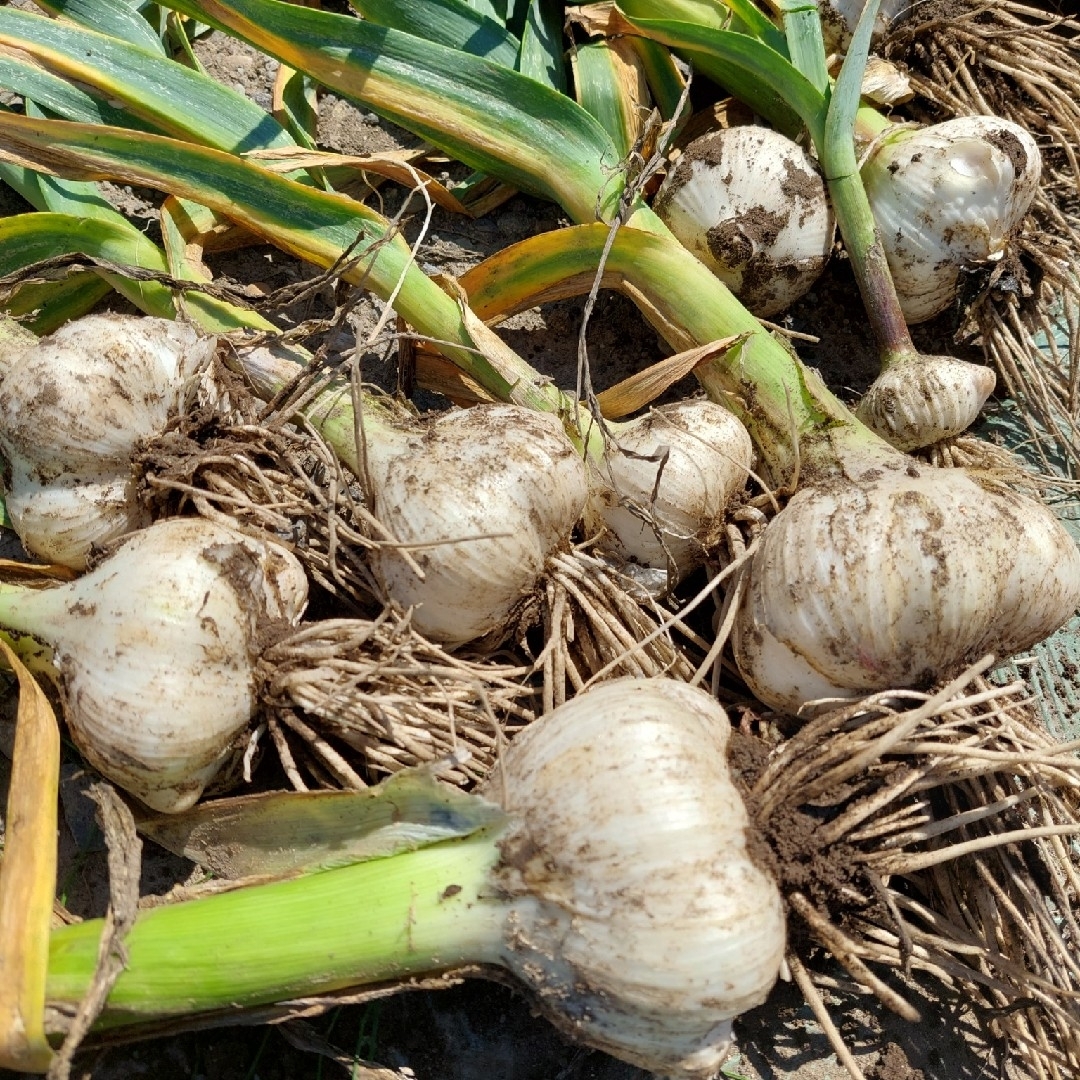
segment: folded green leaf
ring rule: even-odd
[[[137,0],[37,0],[47,10],[85,27],[117,38],[150,52],[156,52],[163,57],[167,55],[159,37],[141,12],[142,3]]]
[[[139,823],[139,830],[171,852],[189,858],[227,880],[256,875],[280,876],[383,857],[475,833],[478,829],[500,825],[506,815],[498,806],[440,783],[424,770],[404,771],[365,791],[276,792],[205,803],[179,815],[163,815]]]
[[[565,93],[567,88],[563,41],[563,5],[555,0],[530,0],[525,25],[522,32],[517,69],[520,73],[561,93]]]
[[[662,19],[644,19],[626,15],[629,22],[643,34],[682,52],[692,61],[694,68],[746,103],[779,130],[794,136],[804,124],[816,141],[825,126],[826,99],[812,83],[796,70],[786,56],[748,34]]]
[[[63,78],[44,69],[22,50],[7,51],[0,48],[0,86],[34,102],[43,109],[68,119],[89,123],[101,123],[133,127],[148,130],[159,130],[153,125],[87,92]]]
[[[235,152],[267,147],[293,145],[293,141],[274,118],[249,99],[205,76],[113,37],[10,7],[0,7],[0,44],[20,51],[53,73],[89,89],[110,103],[119,102],[137,121],[135,125],[149,128]],[[94,119],[82,117],[50,103],[49,107],[71,119]],[[118,122],[131,127],[127,119]]]
[[[115,220],[99,219],[68,214],[42,212],[0,218],[0,276],[5,276],[34,263],[65,255],[82,254],[122,267],[130,267],[166,274],[170,271],[165,254],[135,227],[117,215]],[[244,327],[273,330],[272,325],[256,313],[194,291],[186,294],[186,308],[191,317],[206,329],[217,333]],[[99,269],[100,278],[146,313],[166,318],[176,318],[177,312],[173,290],[159,282],[133,280],[122,273]],[[51,294],[44,285],[39,288],[38,299],[54,305],[64,298],[69,305],[76,299],[68,295],[73,287],[64,282],[57,282]],[[10,309],[14,314],[26,309],[30,298],[21,296],[21,289]],[[53,323],[58,312],[51,308],[46,323]]]
[[[693,24],[699,26],[750,34],[786,57],[786,42],[783,34],[755,4],[753,0],[620,0],[619,9],[634,19],[659,19]]]
[[[556,201],[577,220],[591,220],[617,200],[622,181],[614,171],[620,156],[604,131],[586,112],[564,96],[524,76],[493,63],[364,21],[273,0],[169,0],[168,6],[240,38],[424,138],[471,167],[519,188]]]
[[[474,56],[483,57],[502,66],[514,69],[521,44],[501,23],[477,11],[462,0],[350,0],[350,5],[367,20],[378,25],[399,30]]]
[[[67,322],[92,310],[113,290],[107,280],[92,272],[74,272],[61,280],[22,285],[5,297],[5,290],[0,289],[0,310],[20,319],[21,323],[36,335],[51,333]]]
[[[623,40],[602,39],[576,46],[571,55],[576,100],[605,128],[622,158],[629,153],[642,129],[642,122],[648,106],[648,90],[635,56]]]

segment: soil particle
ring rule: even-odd
[[[891,1042],[885,1049],[877,1063],[867,1074],[867,1080],[925,1080],[922,1070],[912,1068],[905,1053],[900,1046]]]

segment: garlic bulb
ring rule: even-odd
[[[996,376],[990,368],[942,355],[909,354],[884,368],[857,406],[856,414],[863,423],[897,449],[909,451],[936,443],[965,431],[977,418],[996,383]]]
[[[384,546],[372,553],[371,565],[386,595],[403,608],[414,608],[413,624],[424,636],[453,647],[493,633],[503,633],[516,610],[528,599],[549,556],[567,544],[588,497],[585,465],[555,416],[512,405],[480,405],[468,410],[454,410],[411,428],[380,427],[367,444],[367,463],[375,514],[420,567],[423,577],[417,575],[399,546]]]
[[[543,1011],[571,1036],[645,1068],[673,1077],[713,1077],[727,1053],[733,1018],[764,1000],[777,977],[785,946],[784,914],[778,888],[748,851],[748,816],[726,766],[729,721],[719,703],[702,691],[673,680],[620,679],[600,685],[548,714],[516,737],[493,774],[488,794],[512,813],[511,825],[500,841],[502,861],[495,878],[511,909],[505,923],[501,960],[535,993]]]
[[[807,701],[825,697],[853,698],[869,692],[910,687],[927,688],[989,652],[1004,657],[1033,645],[1063,624],[1080,605],[1080,550],[1047,507],[1012,490],[984,484],[960,470],[926,468],[903,458],[893,465],[873,461],[860,481],[840,480],[800,491],[770,524],[751,564],[750,583],[737,617],[733,639],[738,667],[754,694],[771,707],[794,712]]]
[[[267,632],[276,624],[294,625],[306,605],[307,583],[301,564],[285,550],[197,517],[163,521],[132,535],[102,565],[70,583],[45,589],[0,585],[0,625],[30,633],[49,643],[62,678],[65,716],[73,738],[85,758],[103,774],[154,809],[165,812],[182,811],[193,804],[230,755],[233,742],[246,726],[256,706],[255,659]]]
[[[764,1000],[777,977],[785,947],[784,912],[777,885],[753,856],[748,817],[726,765],[729,722],[717,700],[674,679],[631,679],[604,683],[544,716],[516,737],[496,769],[486,794],[504,808],[473,795],[425,790],[417,778],[402,792],[400,775],[383,789],[350,795],[389,810],[396,825],[385,856],[341,859],[318,870],[140,912],[125,941],[126,965],[110,992],[103,1018],[111,1027],[282,1001],[378,982],[405,984],[410,977],[467,965],[504,966],[531,990],[543,1012],[573,1038],[667,1077],[700,1080],[715,1075],[727,1051],[733,1017]],[[102,924],[90,921],[57,929],[50,943],[46,999],[54,1005],[82,1000],[94,975]],[[305,795],[309,815],[318,794],[340,803],[343,792]],[[232,813],[242,823],[245,809],[266,817],[249,799]],[[238,836],[226,827],[226,847]],[[361,809],[366,821],[383,816]]]
[[[653,208],[674,235],[724,282],[755,315],[766,317],[784,310],[807,291],[822,273],[833,247],[834,221],[821,177],[812,159],[800,146],[770,128],[743,125],[710,133],[689,143],[658,193]]]
[[[212,357],[217,341],[180,322],[138,316],[92,315],[72,322],[34,344],[0,348],[0,446],[10,466],[6,504],[14,526],[28,552],[50,561],[82,570],[90,548],[148,523],[135,497],[130,455],[141,441],[159,435],[178,410],[193,379]]]
[[[723,513],[734,495],[745,486],[753,455],[751,439],[742,423],[731,412],[706,399],[661,406],[630,422],[613,426],[613,437],[602,460],[590,463],[590,492],[584,519],[588,533],[608,532],[600,543],[628,563],[662,572],[662,587],[675,583],[702,563],[723,522]]]
[[[846,51],[857,23],[866,5],[866,0],[824,0],[818,4],[825,42],[830,51]],[[881,0],[875,20],[873,35],[875,40],[883,36],[894,25],[910,14],[914,0]]]
[[[945,310],[957,297],[962,272],[1000,260],[1012,233],[1023,219],[1037,191],[1041,173],[1040,151],[1032,135],[1018,124],[993,116],[969,116],[914,130],[900,126],[876,141],[861,171],[903,312],[909,324],[922,322]]]

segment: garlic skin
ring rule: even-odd
[[[990,368],[947,356],[919,354],[905,357],[886,368],[873,383],[856,408],[856,416],[873,431],[899,450],[911,451],[962,433],[976,420],[996,384],[996,376]]]
[[[777,978],[787,939],[779,889],[748,853],[748,815],[727,770],[726,748],[731,726],[720,704],[707,693],[672,679],[630,679],[607,681],[559,707],[522,732],[505,753],[484,792],[513,814],[496,878],[511,908],[505,927],[502,962],[533,990],[546,1016],[574,1038],[665,1076],[703,1079],[715,1075],[728,1051],[732,1018],[763,1001]]]
[[[896,128],[875,144],[861,171],[905,319],[910,324],[926,321],[946,309],[958,295],[961,272],[1001,260],[1010,236],[1025,216],[1038,189],[1041,173],[1039,149],[1031,133],[1016,123],[993,116],[969,116],[918,129]]]
[[[770,128],[744,125],[709,133],[689,143],[659,191],[652,207],[682,244],[695,254],[756,316],[767,317],[785,309],[806,292],[822,273],[831,253],[835,226],[823,181],[812,158],[800,146]]]
[[[729,502],[746,485],[754,449],[745,427],[731,412],[710,401],[702,399],[661,406],[625,424],[614,426],[613,437],[602,460],[590,462],[590,493],[583,520],[588,534],[608,531],[599,544],[626,562],[664,572],[664,585],[675,584],[703,563],[708,549],[714,544]]]
[[[50,563],[81,570],[92,547],[150,524],[150,514],[137,501],[134,477],[129,475],[97,480],[75,480],[65,476],[44,485],[30,477],[22,477],[5,498],[9,516],[26,549]]]
[[[819,5],[824,40],[829,51],[846,51],[858,20],[866,4],[866,0],[823,0]],[[910,15],[914,0],[881,0],[874,26],[872,40],[877,41],[883,36],[898,22]]]
[[[132,535],[104,562],[73,582],[44,590],[25,590],[6,598],[0,611],[0,622],[33,633],[52,644],[55,665],[61,673],[66,720],[79,751],[101,773],[158,812],[179,812],[192,806],[229,757],[234,740],[246,727],[256,707],[255,663],[263,635],[274,623],[296,624],[307,602],[307,581],[300,563],[286,550],[200,518],[178,518],[160,522]]]
[[[193,380],[214,354],[217,340],[179,322],[139,316],[93,315],[74,321],[32,345],[0,349],[0,447],[9,464],[6,501],[13,524],[27,550],[41,558],[82,570],[92,544],[100,544],[146,524],[148,517],[135,498],[130,455],[141,441],[159,435],[181,406]]]
[[[989,652],[1001,658],[1030,647],[1064,624],[1080,604],[1080,549],[1046,506],[1005,487],[984,485],[960,469],[935,470],[910,461],[868,470],[860,483],[844,479],[799,491],[768,527],[750,566],[750,583],[736,618],[733,641],[738,668],[754,694],[772,708],[794,713],[806,702],[825,697],[853,698],[879,690],[929,687]]]
[[[513,405],[479,405],[467,410],[454,410],[409,429],[381,428],[366,447],[375,514],[400,545],[419,545],[409,550],[425,577],[419,578],[399,549],[387,546],[373,551],[370,564],[385,594],[403,609],[413,608],[412,625],[428,638],[451,647],[505,631],[515,612],[528,599],[549,557],[567,544],[587,499],[586,466],[556,417]]]

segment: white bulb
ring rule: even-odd
[[[833,247],[834,221],[822,179],[813,160],[800,146],[771,128],[743,125],[707,134],[687,145],[654,201],[654,209],[676,237],[722,280],[753,314],[766,317],[786,309],[812,286],[824,269]]]

